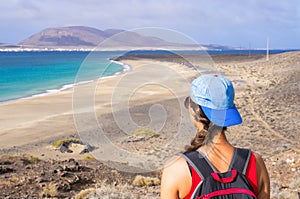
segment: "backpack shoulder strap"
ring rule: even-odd
[[[234,169],[245,175],[249,162],[251,154],[251,150],[247,149],[237,148],[235,148],[234,156],[231,164],[230,169]]]
[[[210,164],[202,154],[197,151],[193,151],[189,152],[181,153],[180,154],[195,170],[202,180],[208,177],[209,176],[214,172],[213,169]]]

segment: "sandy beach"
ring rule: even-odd
[[[21,156],[25,154],[30,154],[42,160],[30,167],[39,169],[45,168],[48,163],[54,167],[69,164],[68,160],[74,158],[76,162],[96,172],[99,177],[91,175],[87,170],[85,176],[90,176],[88,186],[77,186],[76,183],[85,184],[79,180],[67,191],[59,190],[55,193],[43,196],[58,197],[73,197],[84,189],[90,189],[90,193],[96,193],[96,187],[102,187],[99,193],[104,195],[112,192],[103,190],[109,184],[116,183],[111,189],[119,189],[128,194],[135,194],[136,198],[159,198],[159,182],[146,186],[131,183],[138,174],[125,172],[110,168],[95,160],[82,161],[89,154],[80,154],[73,145],[73,153],[62,153],[51,145],[56,141],[64,138],[77,137],[82,124],[75,125],[74,119],[79,118],[90,110],[94,110],[94,114],[107,137],[117,146],[134,153],[154,150],[165,145],[176,135],[177,125],[176,121],[180,120],[180,103],[188,93],[188,82],[200,73],[177,58],[157,56],[153,58],[127,57],[122,58],[122,62],[131,66],[133,71],[110,78],[79,86],[75,90],[71,89],[50,95],[0,104],[0,152],[3,156],[0,160],[1,169],[5,168],[4,160],[9,156]],[[261,154],[265,160],[271,178],[272,198],[296,198],[300,191],[300,150],[299,146],[300,126],[299,102],[300,52],[291,52],[281,54],[271,55],[268,62],[263,55],[215,55],[211,57],[218,71],[230,79],[234,84],[236,95],[236,104],[243,118],[243,125],[229,128],[227,134],[232,143],[237,146],[249,148]],[[0,198],[10,195],[14,197],[29,196],[41,197],[46,187],[50,186],[52,181],[40,182],[34,178],[25,177],[26,170],[18,169],[8,165],[12,172],[0,172]],[[153,104],[159,104],[166,108],[167,119],[158,134],[153,134],[142,137],[126,133],[117,123],[116,114],[125,109],[129,111],[134,122],[140,126],[146,126],[151,123],[148,113]],[[203,62],[192,55],[187,55],[193,64],[201,66]],[[151,177],[159,180],[159,170],[142,175]],[[152,76],[155,81],[148,85],[142,85],[144,79]],[[177,149],[170,148],[166,154],[175,154]],[[20,191],[13,191],[18,181]],[[182,140],[182,146],[188,144],[190,140]],[[86,102],[81,101],[83,94],[88,98]],[[12,180],[12,176],[23,178],[18,180]],[[162,118],[156,116],[157,120],[158,124]],[[95,102],[87,96],[94,96]],[[156,77],[159,72],[163,75]],[[112,178],[107,176],[113,173]],[[117,182],[113,177],[119,178]],[[50,166],[49,170],[55,170]],[[143,86],[137,87],[138,83]],[[124,187],[126,183],[131,184]],[[78,178],[83,179],[84,175]],[[21,161],[16,158],[16,162]],[[99,168],[100,164],[103,172]]]

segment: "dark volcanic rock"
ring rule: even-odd
[[[34,163],[28,157],[18,156],[12,156],[6,155],[4,156],[0,156],[0,198],[22,198],[35,197],[37,198],[44,197],[68,198],[72,197],[82,190],[90,187],[101,186],[102,183],[113,184],[111,185],[131,183],[135,176],[134,174],[119,172],[109,167],[98,161],[94,160],[86,161],[71,159],[60,161],[55,160],[41,161]],[[23,164],[25,160],[29,163],[26,165],[31,167],[31,169],[26,169]],[[100,186],[96,184],[100,182]]]
[[[68,146],[64,143],[60,145],[59,150],[60,152],[65,153],[72,153],[73,151],[68,148]]]
[[[0,175],[6,173],[13,172],[13,169],[10,167],[4,166],[0,166]]]

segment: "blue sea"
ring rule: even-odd
[[[118,52],[99,52],[96,56],[94,51],[92,56],[90,56],[89,52],[77,51],[44,51],[42,52],[0,52],[0,101],[1,103],[22,98],[33,97],[58,92],[73,87],[75,80],[77,85],[79,84],[91,81],[102,77],[114,75],[123,71],[125,66],[120,63],[112,62],[107,58],[111,58],[119,54]],[[82,65],[84,65],[84,69],[79,78],[77,77],[77,73]]]
[[[124,54],[120,51],[112,52],[92,52],[93,56],[91,56],[90,52],[78,51],[43,51],[37,52],[33,51],[31,52],[0,52],[0,103],[18,99],[38,96],[58,92],[72,87],[76,84],[79,84],[91,81],[102,77],[115,75],[125,70],[126,66],[121,63],[116,62],[112,62],[108,59],[117,56]],[[212,54],[219,54],[223,53],[234,54],[249,53],[248,49],[244,51],[239,50],[231,51],[207,51]],[[168,51],[134,51],[134,53],[145,53],[150,54],[165,53]],[[271,54],[289,51],[287,50],[270,50]],[[84,70],[79,77],[76,76],[81,66],[84,65]],[[252,50],[251,54],[265,53],[265,51],[260,51]],[[196,52],[194,51],[186,51],[186,53]],[[178,53],[185,53],[185,52],[182,51]]]

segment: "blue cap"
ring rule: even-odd
[[[211,122],[218,126],[222,126],[223,127],[236,125],[242,123],[242,119],[234,103],[234,89],[232,83],[227,79],[220,75],[206,74],[200,76],[194,80],[193,80],[190,92],[190,97],[192,101],[201,106],[202,110]]]

